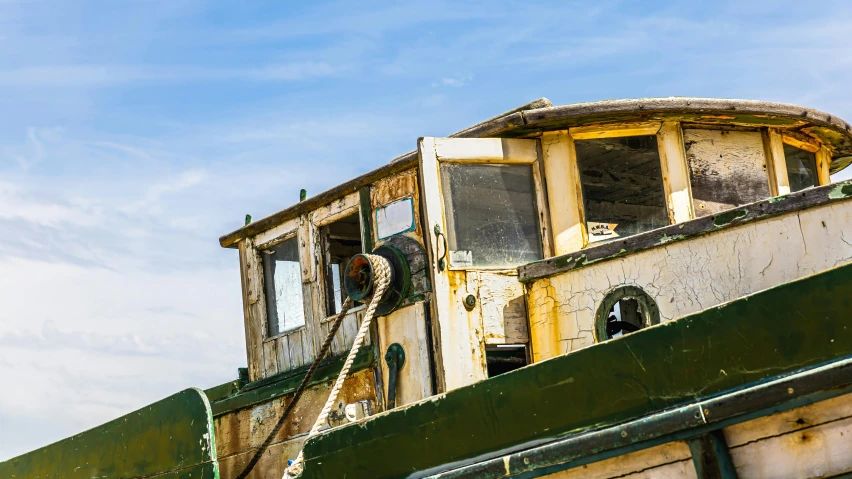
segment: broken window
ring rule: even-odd
[[[616,338],[631,333],[660,322],[659,312],[655,301],[641,288],[634,286],[623,286],[612,291],[605,297],[598,310],[596,317],[596,334],[599,341]]]
[[[528,362],[527,354],[525,345],[503,344],[499,345],[486,346],[486,359],[487,373],[489,378],[526,366]]]
[[[754,131],[731,131],[700,129],[684,129],[685,150],[690,170],[691,187],[696,217],[710,216],[719,212],[770,197],[762,133]]]
[[[539,230],[535,188],[532,169],[532,165],[468,164],[444,163],[440,165],[442,188],[446,206],[448,253],[450,265],[454,267],[497,266],[513,266],[541,259],[543,254]]]
[[[668,219],[657,140],[655,136],[632,136],[628,137],[576,141],[576,153],[582,188],[589,241],[593,242],[628,236],[668,225]]]
[[[348,262],[351,257],[362,252],[361,233],[358,212],[321,227],[320,232],[324,263],[326,310],[328,316],[336,314],[341,310],[344,297],[343,284],[343,273]]]
[[[305,319],[302,295],[301,269],[299,264],[298,243],[297,238],[291,238],[262,252],[263,268],[267,314],[267,336],[270,337],[305,326]]]
[[[818,180],[815,154],[784,143],[784,152],[790,191],[794,192],[818,185]]]

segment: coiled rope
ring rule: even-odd
[[[391,268],[389,262],[381,256],[369,254],[364,255],[370,262],[374,278],[373,293],[357,334],[344,364],[325,404],[308,435],[306,441],[317,434],[322,426],[327,420],[329,414],[338,397],[340,391],[357,354],[358,350],[365,340],[376,309],[381,301],[391,282]],[[296,458],[286,470],[283,479],[289,479],[300,476],[303,471],[303,450],[301,450]],[[347,296],[347,302],[351,301]]]

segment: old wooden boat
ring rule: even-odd
[[[830,176],[852,162],[851,126],[833,115],[797,106],[754,101],[666,98],[610,101],[560,106],[541,99],[444,138],[419,138],[416,149],[375,170],[220,237],[222,247],[239,249],[248,366],[235,381],[205,390],[189,389],[91,430],[0,464],[0,477],[25,478],[279,478],[286,474],[320,478],[473,477],[498,478],[817,478],[852,475],[852,181],[831,183]],[[349,354],[351,360],[325,417],[309,435]],[[316,360],[332,326],[339,325],[326,360]],[[307,386],[298,402],[293,399],[301,382]],[[362,346],[355,340],[360,330],[368,333]],[[299,472],[287,463],[298,458]]]

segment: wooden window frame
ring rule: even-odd
[[[682,129],[679,122],[637,122],[633,123],[576,127],[566,130],[546,132],[541,136],[542,158],[546,181],[564,186],[558,191],[548,190],[550,218],[552,229],[554,255],[570,254],[588,246],[589,242],[582,189],[575,142],[582,140],[656,135],[667,211],[670,225],[694,219],[694,213],[689,172],[684,149]]]
[[[763,130],[764,145],[771,196],[779,196],[789,194],[790,190],[786,159],[783,148],[785,144],[813,153],[815,157],[817,180],[816,186],[831,184],[830,175],[831,153],[825,146],[815,139],[806,138],[773,128]]]
[[[441,209],[446,223],[447,233],[452,226],[449,222],[450,217],[447,213],[447,205],[441,182],[440,163],[461,164],[484,164],[527,165],[531,166],[535,194],[539,233],[541,242],[543,259],[553,256],[552,239],[550,233],[550,217],[542,158],[538,141],[494,138],[465,139],[465,142],[452,141],[457,139],[434,138],[435,164],[437,169],[438,189]],[[446,261],[447,269],[453,271],[513,271],[517,268],[510,266],[452,266],[448,257]]]
[[[314,303],[322,307],[319,322],[323,324],[331,321],[338,315],[334,314],[328,315],[326,307],[328,303],[327,276],[322,240],[320,236],[320,229],[350,215],[358,215],[359,226],[363,229],[363,223],[359,193],[355,192],[327,205],[314,210],[310,215],[309,227],[313,245],[312,250],[313,263],[317,273],[315,279],[316,289],[315,293],[320,298]],[[365,305],[355,305],[350,309],[348,315],[365,308]],[[364,247],[362,238],[362,253]]]
[[[266,250],[279,245],[284,242],[292,239],[298,239],[298,229],[293,229],[292,231],[277,237],[273,240],[259,245],[255,248],[256,254],[262,258],[258,263],[260,267],[260,274],[265,277],[265,273],[263,270],[263,265],[262,256]],[[263,342],[274,340],[283,336],[298,332],[306,327],[307,321],[306,316],[306,323],[296,328],[280,332],[274,335],[269,336],[268,317],[268,311],[265,306],[262,323],[263,327]],[[266,303],[266,289],[261,292],[264,296],[264,303]],[[301,250],[300,253],[300,266],[301,264]],[[297,240],[297,249],[299,247]]]

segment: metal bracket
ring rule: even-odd
[[[403,347],[398,343],[394,343],[389,346],[385,355],[385,361],[388,366],[388,387],[387,410],[395,408],[396,390],[398,380],[399,372],[405,364],[405,353]]]

